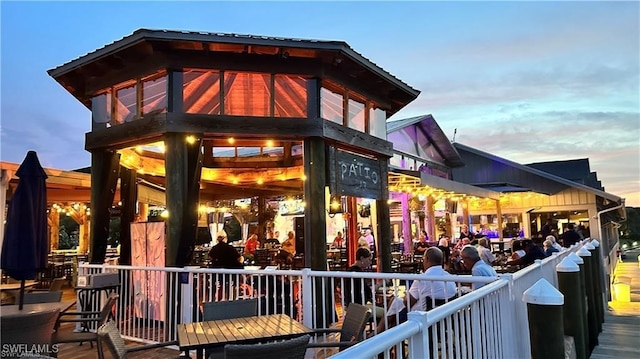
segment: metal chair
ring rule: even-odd
[[[2,358],[13,358],[51,354],[42,352],[32,353],[11,352],[11,344],[16,344],[15,347],[40,350],[50,350],[51,338],[57,318],[59,314],[59,310],[20,314],[14,316],[10,315],[0,317],[0,328],[3,348],[2,353]],[[8,351],[4,350],[8,347]]]
[[[209,302],[205,302],[202,304],[203,308],[203,321],[213,320],[237,318],[256,316],[258,307],[258,298],[247,299],[230,301]]]
[[[24,293],[23,303],[26,304],[46,303],[55,302],[61,302],[63,292],[60,290],[57,291],[40,291]]]
[[[65,280],[64,278],[56,278],[52,279],[48,289],[34,289],[30,291],[33,292],[48,292],[46,291],[52,292],[57,291],[61,291],[64,284]]]
[[[304,335],[299,337],[283,341],[260,344],[249,344],[245,345],[231,344],[224,345],[224,359],[253,359],[257,357],[261,359],[304,359],[306,350],[310,339],[310,335]]]
[[[115,359],[126,359],[129,353],[165,347],[171,345],[177,345],[178,341],[173,341],[155,344],[131,347],[126,347],[125,343],[114,321],[110,321],[103,324],[98,328],[97,333],[100,342],[108,348]],[[186,356],[179,356],[179,358],[189,358]]]
[[[311,348],[337,347],[342,350],[355,344],[363,340],[365,327],[372,316],[370,308],[357,303],[350,303],[346,311],[341,328],[324,328],[316,329],[313,334],[318,335],[334,333],[339,333],[338,341],[326,342],[317,342],[309,343],[308,347]]]
[[[61,313],[55,326],[56,331],[52,336],[51,341],[53,344],[62,343],[78,343],[89,342],[92,347],[95,341],[97,345],[98,358],[103,359],[103,352],[101,347],[101,343],[98,338],[98,334],[88,330],[91,323],[96,323],[98,327],[106,323],[112,314],[118,299],[118,294],[112,293],[100,312],[66,311]],[[60,324],[66,322],[81,322],[84,330],[80,332],[70,331],[61,332],[59,329]],[[74,318],[64,318],[67,316],[74,316]],[[75,316],[81,316],[77,319]]]
[[[203,310],[203,321],[237,318],[256,316],[258,308],[258,298],[251,298],[253,299],[248,299],[229,301],[209,302],[205,302],[202,304]],[[224,350],[223,346],[218,348],[210,349],[205,350],[205,357],[209,359],[219,359],[224,358]]]

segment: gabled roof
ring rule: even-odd
[[[204,52],[229,52],[232,47],[244,46],[243,53],[270,55],[279,54],[282,58],[293,57],[321,57],[322,61],[351,68],[357,68],[357,75],[353,77],[359,81],[358,76],[374,77],[380,88],[385,83],[394,89],[393,94],[394,100],[398,102],[398,106],[402,107],[417,97],[420,91],[410,86],[354,50],[345,41],[332,41],[262,36],[227,33],[140,29],[131,34],[84,55],[52,69],[48,70],[48,74],[69,90],[79,88],[74,82],[83,77],[89,76],[88,66],[103,60],[107,63],[94,66],[99,67],[109,66],[110,62],[117,63],[128,59],[120,56],[123,51],[135,48],[144,44],[154,44],[161,48],[174,48],[197,50]],[[148,55],[149,48],[140,50],[141,55]],[[152,52],[154,46],[149,46]],[[215,49],[210,48],[215,44]]]
[[[527,166],[553,174],[600,190],[604,190],[595,172],[591,172],[588,158],[581,159],[577,159],[556,161],[540,162],[527,164]]]
[[[530,175],[546,179],[567,187],[571,187],[582,190],[616,203],[621,203],[622,198],[595,188],[590,187],[567,179],[547,172],[511,161],[506,159],[456,142],[452,144],[457,149],[466,151],[474,154],[511,167],[529,174]],[[479,186],[482,184],[473,183],[473,185]],[[459,180],[455,178],[455,172],[454,175],[454,180]]]
[[[465,166],[459,153],[446,136],[431,114],[428,114],[405,119],[391,121],[387,122],[387,134],[389,134],[401,130],[410,126],[414,126],[428,138],[429,142],[435,146],[438,152],[446,161],[446,165],[452,168],[455,167]]]

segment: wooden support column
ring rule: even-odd
[[[469,202],[466,198],[461,201],[462,205],[463,213],[463,221],[462,223],[467,225],[471,231],[471,227],[469,219]]]
[[[425,210],[425,229],[430,241],[437,240],[435,233],[436,233],[435,228],[435,222],[434,201],[431,195],[426,196],[424,212]]]
[[[120,190],[122,207],[121,211],[120,234],[120,253],[119,264],[123,264],[127,265],[131,264],[131,223],[134,222],[137,198],[137,174],[134,170],[123,167],[121,167],[120,172],[121,183]]]
[[[327,266],[326,261],[326,214],[325,191],[326,181],[325,144],[323,139],[318,137],[312,137],[304,140],[304,172],[308,180],[304,181],[304,192],[306,205],[305,212],[305,266],[314,270],[326,270]]]
[[[409,207],[409,200],[410,194],[403,192],[401,195],[402,221],[403,247],[403,254],[411,254],[413,250],[412,236],[411,229],[411,211]]]
[[[59,230],[60,214],[56,208],[51,207],[48,214],[49,237],[50,251],[57,250],[59,246]]]
[[[149,204],[140,202],[139,204],[138,202],[138,212],[139,220],[140,222],[144,222],[148,221]]]
[[[503,230],[502,225],[503,227],[502,215],[501,204],[499,199],[497,200],[496,201],[496,205],[497,223],[498,229],[497,227],[499,241],[503,241]]]
[[[263,196],[259,196],[258,199],[258,217],[257,234],[260,241],[266,239],[265,233],[266,233],[265,229],[266,225],[265,215],[266,207],[266,198]]]
[[[388,159],[379,159],[380,169],[380,178],[382,191],[381,192],[381,198],[376,201],[376,218],[377,222],[376,239],[377,243],[376,244],[378,264],[377,269],[382,272],[391,272],[391,240],[392,236],[389,205],[388,201],[389,197],[388,186]]]
[[[197,228],[199,189],[202,166],[202,135],[192,135],[197,139],[192,145],[186,141],[188,134],[180,133],[165,133],[166,204],[169,215],[167,222],[166,253],[166,267],[182,267],[190,263],[196,237]]]
[[[90,227],[90,220],[85,206],[80,214],[81,222],[79,228],[79,242],[78,246],[77,253],[82,254],[86,254],[88,250],[89,246]]]
[[[347,239],[348,257],[348,264],[354,263],[356,259],[355,256],[355,252],[357,251],[358,245],[357,243],[360,236],[357,225],[357,198],[349,196],[346,197],[347,205],[347,219],[348,235]]]
[[[111,215],[110,209],[113,204],[118,178],[119,162],[119,154],[112,150],[97,150],[92,153],[91,180],[91,215],[92,217],[90,229],[90,263],[95,264],[103,264],[105,259]]]

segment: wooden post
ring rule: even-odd
[[[575,253],[578,255],[584,260],[585,286],[586,292],[588,332],[589,356],[593,350],[598,344],[598,323],[597,325],[598,318],[595,306],[595,292],[593,286],[592,266],[593,266],[591,254],[586,248],[582,247]]]
[[[602,332],[602,324],[604,321],[604,310],[606,301],[605,298],[606,292],[603,287],[604,270],[603,265],[604,267],[602,252],[601,253],[600,243],[595,239],[588,243],[588,244],[594,248],[593,250],[589,249],[592,254],[594,258],[595,279],[594,284],[596,289],[597,297],[596,299],[598,307],[598,314],[599,332]]]
[[[50,241],[50,251],[57,250],[59,246],[59,228],[60,214],[56,208],[51,207],[48,214],[49,235]]]
[[[540,279],[531,287],[524,292],[522,300],[527,303],[527,309],[531,346],[531,359],[564,358],[564,329],[562,310],[563,312],[564,296],[545,279]],[[555,323],[550,326],[549,323]]]
[[[402,220],[403,248],[403,254],[411,254],[413,247],[411,229],[411,211],[409,207],[409,194],[402,191],[401,196]]]
[[[91,213],[92,219],[90,225],[90,263],[95,264],[103,264],[105,258],[111,217],[110,210],[113,204],[118,177],[119,165],[119,154],[112,150],[97,150],[92,153],[91,180]]]
[[[326,208],[325,193],[326,179],[325,144],[323,139],[319,137],[312,137],[304,140],[304,172],[308,180],[304,181],[304,192],[306,205],[305,212],[305,266],[315,270],[326,270]]]
[[[193,251],[197,229],[199,184],[202,166],[202,154],[200,150],[202,145],[202,135],[192,135],[197,139],[193,144],[186,141],[187,134],[181,133],[165,133],[166,202],[169,215],[167,219],[166,256],[166,265],[182,267],[189,264]]]
[[[391,244],[392,234],[390,218],[390,213],[388,199],[389,199],[388,184],[388,160],[384,159],[379,159],[380,169],[380,173],[381,187],[385,190],[381,190],[382,198],[376,200],[376,220],[377,224],[376,235],[376,248],[378,263],[377,268],[379,272],[391,272]]]
[[[584,260],[579,256],[575,253],[571,253],[566,257],[573,261],[578,265],[579,269],[579,279],[578,279],[580,286],[580,297],[581,305],[583,309],[582,321],[582,325],[584,329],[585,340],[583,344],[585,353],[590,353],[589,344],[589,330],[587,314],[587,301],[586,292],[585,275],[585,271]]]
[[[131,264],[131,224],[134,220],[135,216],[135,208],[137,200],[137,174],[134,170],[123,167],[121,167],[120,172],[121,184],[120,188],[121,202],[122,203],[120,227],[120,253],[119,264],[123,264],[127,265]]]
[[[564,335],[573,337],[576,350],[576,355],[578,359],[587,359],[586,340],[587,334],[583,324],[586,311],[583,306],[582,291],[580,281],[580,268],[574,261],[568,258],[564,258],[556,267],[558,282],[558,289],[564,296],[569,304],[563,308]]]

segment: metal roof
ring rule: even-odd
[[[571,187],[582,190],[618,203],[622,202],[622,198],[595,188],[584,185],[547,172],[523,165],[506,159],[456,142],[452,145],[457,148],[489,159],[512,167],[535,176],[541,177],[550,180],[568,187]],[[475,184],[473,185],[477,186],[480,184]]]

